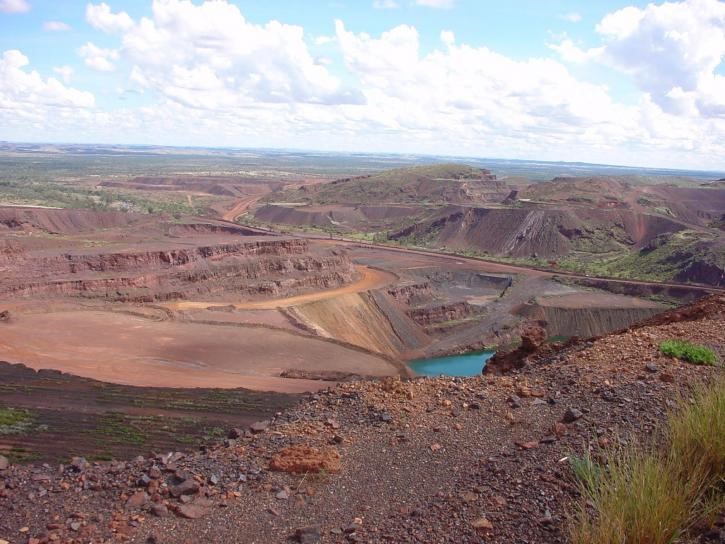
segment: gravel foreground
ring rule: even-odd
[[[0,455],[0,544],[133,542],[138,543],[416,542],[427,543],[566,543],[566,517],[579,497],[567,458],[590,450],[595,457],[614,444],[652,440],[677,400],[693,385],[723,372],[721,368],[695,366],[659,355],[659,342],[673,337],[711,346],[724,361],[725,297],[713,296],[685,309],[672,311],[626,331],[529,356],[528,364],[505,375],[485,375],[473,378],[427,378],[348,383],[307,397],[299,406],[245,429],[231,429],[227,441],[194,454],[158,452],[134,460],[90,463],[79,457],[62,466],[11,466]],[[720,542],[725,533],[721,525],[698,536],[696,542]]]

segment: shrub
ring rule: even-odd
[[[725,476],[725,380],[719,379],[714,385],[696,391],[693,404],[688,401],[681,401],[678,410],[669,419],[663,447],[644,448],[635,446],[610,452],[606,466],[599,466],[588,458],[572,460],[572,468],[579,482],[582,500],[570,520],[569,531],[572,544],[668,544],[674,542],[696,524],[722,510],[725,504],[722,487]]]
[[[717,358],[713,350],[707,347],[685,341],[672,339],[664,341],[660,345],[660,350],[664,355],[678,358],[695,364],[712,365],[716,365]]]

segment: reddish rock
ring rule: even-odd
[[[138,508],[144,505],[148,501],[148,497],[147,493],[143,491],[140,491],[133,494],[126,502],[126,506],[130,508]]]
[[[197,481],[192,478],[187,478],[186,480],[170,489],[171,495],[177,498],[184,495],[193,495],[199,491],[199,485]]]
[[[190,503],[178,507],[177,511],[180,516],[189,519],[198,519],[209,514],[213,505],[209,500],[200,498]]]
[[[273,457],[270,463],[270,469],[276,471],[295,473],[318,472],[323,471],[333,473],[339,472],[341,467],[341,457],[335,448],[317,448],[300,444],[283,449]]]

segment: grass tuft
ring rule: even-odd
[[[669,339],[660,344],[660,350],[664,355],[677,358],[683,360],[696,364],[714,366],[717,362],[717,357],[713,350],[705,346],[695,344],[685,341],[673,339]]]
[[[570,520],[569,533],[572,544],[669,544],[675,542],[690,529],[720,511],[725,505],[723,486],[725,479],[725,379],[720,379],[709,387],[696,391],[693,403],[682,400],[677,411],[669,419],[664,448],[645,448],[633,446],[609,452],[606,467],[601,467],[587,458],[574,460],[571,466],[579,482],[582,500]]]

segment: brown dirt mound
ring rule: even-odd
[[[0,227],[15,230],[40,230],[55,234],[75,234],[85,232],[91,232],[96,230],[126,226],[139,220],[143,217],[135,214],[118,212],[102,212],[73,209],[59,209],[11,207],[0,207]]]

